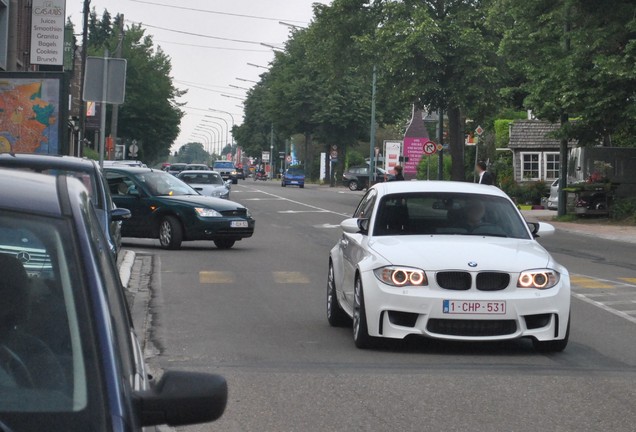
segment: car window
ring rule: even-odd
[[[234,165],[233,162],[215,162],[214,164],[214,168],[217,169],[219,168],[224,169],[234,169]]]
[[[486,195],[451,193],[406,193],[386,195],[379,203],[375,218],[373,235],[471,235],[528,239],[529,235],[526,225],[511,202],[501,197]]]
[[[354,218],[370,218],[372,214],[373,209],[376,199],[377,193],[375,189],[370,189],[365,195],[360,202],[353,215]]]
[[[131,195],[135,193],[135,192],[140,193],[132,177],[126,174],[115,172],[107,171],[105,174],[108,184],[109,191],[112,196],[122,196]]]
[[[189,184],[199,184],[220,185],[224,184],[222,177],[217,173],[209,172],[211,173],[200,173],[194,174],[190,173],[184,174],[179,178]]]
[[[304,174],[304,169],[300,168],[289,168],[287,171],[288,176],[289,175],[296,176],[303,176]]]
[[[0,420],[4,412],[21,413],[46,413],[47,419],[55,421],[57,413],[86,413],[91,397],[95,397],[98,381],[97,363],[88,326],[80,267],[72,247],[73,237],[67,221],[53,218],[45,218],[9,212],[0,212],[0,354]]]

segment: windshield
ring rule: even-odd
[[[304,174],[304,169],[302,168],[289,168],[287,172],[288,175],[297,176],[303,176]]]
[[[208,173],[187,173],[181,175],[180,179],[189,184],[196,184],[219,185],[223,185],[224,183],[223,179],[219,174],[214,172]]]
[[[405,193],[386,195],[380,202],[375,216],[374,235],[378,236],[395,235],[472,235],[529,239],[527,227],[511,202],[501,197],[486,195],[451,193]]]
[[[73,253],[67,245],[72,237],[66,224],[60,220],[6,212],[0,212],[0,303],[0,420],[12,418],[6,413],[47,413],[48,418],[56,418],[54,413],[72,413],[85,411],[89,402],[90,382],[96,382],[95,378],[87,379],[89,374],[95,374],[93,349],[84,341],[88,340],[85,326],[88,321],[79,307],[78,294],[83,285],[78,279],[79,270]],[[51,425],[50,430],[58,429]]]
[[[214,168],[217,169],[217,168],[230,169],[234,169],[234,165],[233,162],[215,162],[214,164]]]
[[[136,177],[140,182],[146,186],[151,195],[156,196],[172,196],[197,195],[198,193],[184,182],[171,175],[161,171],[153,171],[141,174],[137,174]]]

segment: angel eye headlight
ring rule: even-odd
[[[195,208],[196,213],[201,217],[222,217],[222,214],[217,211],[213,209],[207,208]]]
[[[547,269],[541,269],[539,270],[530,270],[522,272],[519,276],[517,284],[517,287],[522,288],[547,289],[554,287],[559,281],[559,273],[553,270]]]
[[[415,268],[403,267],[388,266],[374,270],[374,273],[377,279],[386,284],[394,287],[413,286],[425,286],[429,284],[425,273],[423,270]]]

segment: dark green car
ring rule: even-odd
[[[253,236],[255,222],[247,208],[235,202],[223,199],[202,196],[184,182],[165,172],[146,168],[116,167],[104,168],[105,174],[113,200],[118,207],[130,209],[132,216],[122,225],[122,237],[158,238],[162,247],[169,249],[178,249],[183,241],[202,240],[212,240],[219,249],[229,249],[239,240]]]

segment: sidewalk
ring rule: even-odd
[[[556,211],[546,210],[524,210],[521,214],[529,221],[541,221],[549,223],[555,227],[557,231],[561,231],[597,238],[628,243],[636,244],[636,226],[627,226],[617,225],[607,222],[607,220],[598,220],[592,219],[579,222],[559,222],[552,220],[556,215]]]

